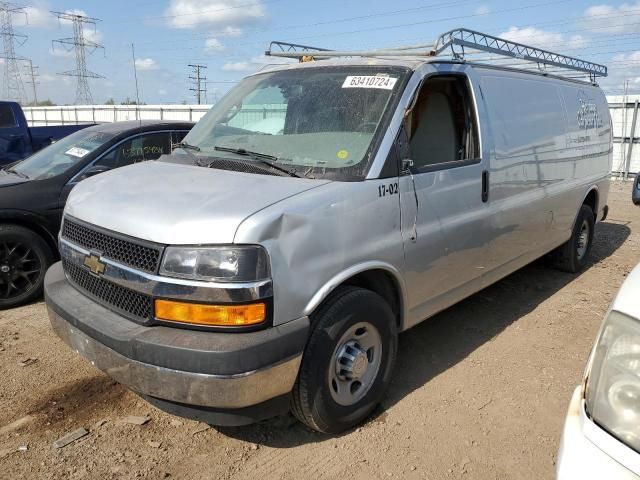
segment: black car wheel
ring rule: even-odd
[[[53,255],[47,243],[36,233],[26,228],[15,225],[0,225],[0,309],[10,308],[30,302],[42,295],[44,277],[47,269],[53,263]]]
[[[297,418],[309,427],[323,433],[339,433],[355,426],[367,418],[380,401],[390,381],[397,350],[397,333],[395,316],[386,301],[376,293],[360,288],[348,286],[338,288],[312,317],[314,325],[304,353],[299,375],[292,393],[292,411]]]
[[[595,228],[595,219],[593,211],[589,206],[582,205],[576,219],[571,238],[564,244],[553,252],[556,267],[561,270],[572,273],[576,273],[583,269],[587,263],[589,254],[592,246]]]

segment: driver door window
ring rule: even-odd
[[[412,111],[410,139],[411,158],[416,169],[425,171],[440,167],[453,167],[465,162],[479,158],[477,132],[468,87],[464,78],[453,76],[444,76],[427,80],[421,90],[415,106]]]
[[[171,153],[171,145],[170,132],[160,132],[154,133],[139,135],[128,140],[115,147],[93,165],[102,166],[112,169],[121,167],[139,162],[158,159],[162,155]]]

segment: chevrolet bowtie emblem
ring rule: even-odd
[[[88,267],[91,272],[96,275],[100,275],[104,273],[106,265],[100,261],[100,257],[94,254],[90,254],[85,257],[83,264]]]

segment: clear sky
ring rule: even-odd
[[[621,94],[624,81],[628,79],[631,91],[640,92],[640,1],[627,3],[574,0],[529,0],[517,1],[495,0],[429,0],[323,0],[317,1],[283,0],[32,0],[27,9],[28,24],[20,14],[13,17],[15,31],[29,35],[25,44],[16,47],[16,55],[32,59],[39,68],[38,97],[61,104],[74,102],[76,80],[56,73],[75,69],[74,55],[59,47],[51,48],[53,39],[73,36],[71,25],[58,21],[51,11],[73,11],[101,19],[94,28],[86,25],[87,37],[104,45],[104,51],[98,50],[87,56],[88,69],[106,77],[89,81],[95,103],[104,103],[109,97],[119,101],[135,97],[131,44],[135,45],[141,100],[147,103],[167,103],[194,102],[189,76],[192,72],[188,63],[206,64],[207,99],[210,104],[232,86],[233,82],[269,62],[263,55],[266,44],[274,39],[303,43],[320,47],[347,49],[395,46],[431,41],[446,30],[462,26],[513,39],[606,64],[610,67],[610,77],[600,82],[609,93]]]

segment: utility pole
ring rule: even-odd
[[[211,90],[213,99],[212,97],[213,104],[217,103],[219,99],[219,90],[218,88],[214,88]],[[206,81],[208,82],[204,82],[205,86],[209,84],[214,84],[219,82],[212,82]],[[207,97],[206,101],[208,104],[209,100]],[[207,91],[208,93],[208,88]]]
[[[73,37],[54,40],[52,45],[59,44],[68,51],[75,50],[76,69],[69,71],[58,73],[61,75],[77,77],[76,104],[83,104],[88,105],[93,103],[92,97],[88,82],[88,78],[104,78],[103,76],[88,70],[86,63],[86,51],[88,50],[90,55],[97,49],[105,49],[102,45],[87,39],[84,34],[84,25],[87,24],[95,26],[99,19],[71,13],[56,12],[52,12],[61,21],[65,20],[72,23],[74,31]]]
[[[16,40],[19,39],[17,44],[22,45],[27,41],[27,36],[14,32],[13,25],[13,15],[18,14],[22,14],[26,15],[25,7],[20,6],[5,2],[0,2],[0,35],[2,38],[3,47],[4,73],[3,98],[23,102],[26,98],[25,90],[18,63],[24,59],[16,56],[15,51]]]
[[[201,75],[201,69],[205,69],[208,68],[204,65],[198,64],[189,64],[188,66],[194,69],[194,76],[189,76],[190,79],[194,81],[194,87],[189,90],[194,92],[197,100],[197,104],[202,104],[203,92],[206,96],[206,77]]]
[[[27,74],[30,79],[26,81],[32,86],[33,100],[33,104],[35,107],[38,103],[36,86],[39,82],[36,81],[36,79],[39,75],[37,72],[38,67],[33,65],[32,59],[28,59],[28,69]]]
[[[626,148],[625,149],[626,137],[627,115],[627,96],[629,81],[625,79],[624,86],[624,91],[622,101],[622,130],[620,140],[620,168],[621,170],[616,176],[623,179],[625,175],[624,170],[625,163],[624,165],[625,154]]]

